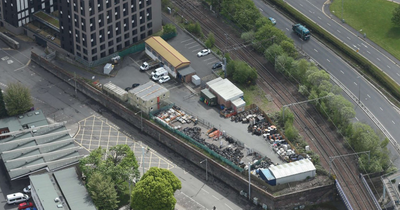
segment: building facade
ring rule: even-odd
[[[129,46],[142,40],[160,30],[162,25],[161,14],[161,1],[157,0],[58,0],[58,4],[60,25],[60,32],[61,48],[74,55],[81,58],[87,62],[91,62],[115,53]]]
[[[18,31],[23,31],[20,27],[32,21],[32,16],[35,12],[39,11],[43,11],[47,13],[52,13],[57,8],[57,4],[56,0],[2,0],[1,7],[1,12],[0,17],[3,16],[1,21],[3,26],[12,31],[18,33]]]

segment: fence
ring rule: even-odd
[[[363,175],[362,174],[361,172],[359,176],[362,181],[362,182],[364,186],[367,190],[369,194],[372,199],[372,200],[375,205],[377,209],[378,210],[382,210],[382,209],[379,204],[379,203],[376,199],[368,184],[365,179]]]
[[[340,196],[342,199],[344,203],[348,210],[353,210],[353,209],[344,192],[341,186],[340,185],[338,180],[335,180],[335,184]]]

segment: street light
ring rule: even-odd
[[[204,160],[199,163],[202,164],[205,160],[206,164],[206,181],[208,181],[208,163],[207,159]]]
[[[249,176],[249,193],[248,191],[249,196],[248,197],[250,201],[251,197],[250,195],[251,191],[251,162],[248,163],[248,168],[249,174],[248,172]]]
[[[134,114],[137,115],[139,112],[141,115],[141,130],[143,133],[143,129],[142,118],[142,111],[140,111]]]
[[[360,104],[360,88],[361,84],[360,80],[361,80],[361,76],[357,76],[357,79],[360,79],[359,82],[359,86],[358,84],[359,88],[358,101]]]

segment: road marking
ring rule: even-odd
[[[260,8],[258,9],[262,12],[264,11]]]
[[[380,106],[381,111],[383,111],[383,110]]]
[[[310,13],[314,13],[313,12],[309,10]]]
[[[183,41],[180,42],[182,43],[192,40],[191,38]]]
[[[318,17],[320,20],[322,19],[318,16]]]
[[[191,51],[193,52],[198,52],[203,48],[197,48],[193,50]]]
[[[186,45],[184,46],[189,45],[197,42],[194,41],[186,44],[184,44]]]
[[[368,48],[368,46],[363,43],[361,43],[364,47]]]
[[[327,24],[330,26],[331,26],[328,22]]]
[[[391,67],[388,65],[387,66],[390,70]]]
[[[187,48],[189,49],[199,46],[197,43],[196,45],[189,47]]]
[[[342,33],[338,30],[337,29],[338,33]]]
[[[367,53],[371,54],[368,50]]]
[[[287,31],[290,31],[288,30],[290,29],[286,28]]]
[[[202,188],[202,191],[206,192],[208,194],[210,193]]]
[[[211,196],[215,198],[215,199],[220,200],[220,199],[213,195]]]
[[[399,73],[396,73],[399,77],[400,75]]]
[[[357,117],[354,118],[358,121],[359,121]]]
[[[225,203],[224,203],[229,209],[234,210],[232,208]]]
[[[370,98],[371,98],[369,94],[366,95]]]
[[[354,83],[357,87],[357,83],[355,82]]]
[[[397,124],[393,121],[392,122],[393,124]]]
[[[381,59],[377,58],[378,61],[381,61],[379,60]]]
[[[301,7],[304,7],[302,6],[304,5],[300,4]]]
[[[345,73],[341,70],[339,71],[343,74]]]
[[[215,59],[213,57],[209,58],[202,61],[207,61],[211,59]]]
[[[2,56],[1,60],[4,61],[9,59],[9,57],[7,56],[3,57]]]
[[[347,39],[351,40],[348,36]]]
[[[197,204],[203,208],[205,208],[205,207],[196,201],[192,198],[181,191],[181,195],[182,194]]]
[[[315,48],[314,51],[318,53],[318,52]]]
[[[328,62],[331,62],[329,61],[331,60],[327,59]]]

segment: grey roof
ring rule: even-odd
[[[152,81],[150,81],[133,89],[128,92],[131,93],[145,101],[153,100],[155,98],[168,92],[168,89],[167,89],[160,85]]]
[[[192,67],[188,66],[189,67],[186,67],[182,69],[178,70],[178,73],[183,76],[184,76],[196,73],[196,72]]]
[[[246,105],[246,103],[242,98],[238,98],[234,100],[233,99],[232,104],[236,107],[241,107]]]
[[[238,88],[231,82],[227,79],[223,79],[220,77],[206,83],[210,88],[226,101],[234,100],[235,99],[239,97],[243,96],[243,91],[242,91]]]
[[[88,193],[85,187],[81,181],[78,177],[76,171],[74,167],[73,167],[55,172],[54,175],[60,188],[63,193],[68,204],[71,210],[78,210],[82,209],[89,210],[96,210],[91,198]]]
[[[64,123],[59,123],[48,125],[45,117],[42,112],[38,111],[25,113],[23,118],[17,117],[12,117],[1,120],[0,125],[3,126],[13,125],[9,129],[9,137],[0,140],[0,154],[10,178],[14,180],[39,171],[54,171],[77,163],[81,157],[78,151],[79,147],[75,146],[73,138],[69,135],[68,131],[65,127]],[[29,128],[34,124],[35,128]]]
[[[204,89],[200,91],[204,94],[204,95],[210,99],[216,98],[217,97],[208,90],[209,89]]]
[[[44,174],[36,175],[32,175],[29,177],[36,195],[40,201],[43,208],[43,209],[48,210],[61,210],[59,209],[69,210],[68,205],[67,206],[60,190],[58,188],[56,184],[57,183],[50,173],[46,173]],[[58,197],[59,198],[61,202],[55,203],[54,199]],[[58,208],[57,205],[61,203],[62,205],[63,203],[63,208]]]

